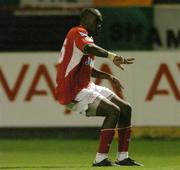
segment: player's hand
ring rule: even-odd
[[[135,59],[133,58],[125,58],[121,56],[115,56],[113,60],[113,63],[121,69],[124,70],[124,68],[123,64],[133,64]]]
[[[125,88],[123,86],[121,83],[115,76],[112,75],[111,74],[109,79],[112,83],[116,89],[118,91],[120,91]]]

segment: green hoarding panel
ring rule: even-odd
[[[110,50],[151,50],[152,48],[152,44],[149,40],[153,24],[153,19],[152,8],[150,7],[127,7],[125,8],[101,8],[99,9],[101,12],[103,16],[103,24],[101,33],[95,38],[96,42],[103,47]]]
[[[7,5],[7,6],[10,5],[17,5],[17,7],[20,3],[20,0],[0,0],[0,5],[4,6]]]

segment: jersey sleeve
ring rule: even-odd
[[[78,31],[77,30],[77,35],[75,41],[76,46],[82,51],[83,51],[84,46],[87,44],[93,44],[94,43],[93,38],[89,37],[87,33],[86,32]]]

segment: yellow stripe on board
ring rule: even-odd
[[[152,0],[93,0],[93,2],[94,6],[101,7],[113,7],[128,6],[151,6],[152,4]]]
[[[146,137],[153,138],[179,138],[180,136],[180,127],[133,127],[132,130],[132,138]],[[117,138],[118,134],[117,136],[117,131],[116,129],[115,138]]]
[[[151,6],[152,4],[152,0],[93,0],[94,2],[93,1],[94,6],[103,7],[112,7],[127,6]]]

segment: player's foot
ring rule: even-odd
[[[107,166],[119,166],[109,160],[107,157],[106,159],[105,159],[98,163],[94,162],[93,162],[92,166],[100,167]]]
[[[145,166],[139,163],[134,160],[131,159],[131,158],[127,158],[121,161],[116,161],[115,164],[122,166]]]

